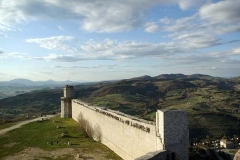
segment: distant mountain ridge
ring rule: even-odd
[[[158,80],[163,79],[167,80],[174,79],[181,79],[192,78],[207,79],[214,79],[212,78],[217,79],[217,78],[222,79],[219,77],[214,77],[209,75],[199,74],[186,75],[182,74],[178,73],[180,74],[163,74],[156,76],[152,77],[148,75],[146,75],[138,77],[131,78],[130,80],[151,80],[155,79]]]
[[[70,80],[66,81],[56,81],[52,80],[42,81],[33,81],[26,79],[12,79],[14,80],[6,81],[0,81],[0,86],[12,86],[16,87],[21,86],[54,86],[63,85],[72,84],[72,85],[74,84],[78,84],[78,82],[68,81]]]
[[[81,83],[90,84],[98,83],[103,82],[111,82],[111,80],[107,81],[91,82],[77,82],[66,80],[68,81],[56,81],[49,79],[51,80],[43,81],[32,81],[28,79],[12,79],[14,80],[6,81],[0,81],[0,87],[13,86],[11,87],[34,86],[49,86],[68,85],[76,85]],[[213,79],[218,80],[222,79],[226,79],[227,78],[216,77],[208,75],[200,74],[185,75],[180,73],[178,74],[163,74],[156,76],[150,77],[152,76],[147,75],[126,79],[124,80],[162,80],[181,79],[209,79],[207,80]],[[232,80],[236,81],[240,81],[240,76],[231,78]],[[115,80],[113,81],[117,81],[119,80]]]

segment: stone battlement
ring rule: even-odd
[[[158,110],[156,113],[156,122],[149,121],[117,111],[109,109],[103,107],[93,106],[90,104],[78,99],[73,99],[69,96],[61,98],[61,116],[64,118],[72,118],[79,123],[81,118],[87,121],[89,125],[93,130],[93,139],[97,135],[99,140],[115,152],[125,160],[135,160],[154,159],[160,159],[164,160],[167,158],[179,160],[188,160],[188,124],[186,111],[178,110]],[[73,95],[72,87],[69,91],[69,95]],[[65,91],[70,88],[63,90]]]

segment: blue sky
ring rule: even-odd
[[[36,81],[51,79],[56,80],[93,81],[122,79],[145,75],[156,76],[160,74],[173,73],[194,74],[198,73],[224,77],[240,76],[240,0],[167,0],[63,0],[0,0],[0,81],[4,81],[19,78],[24,78]]]

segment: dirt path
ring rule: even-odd
[[[52,117],[57,116],[55,115],[46,115],[46,117],[44,116],[45,117],[40,117],[33,119],[20,122],[8,128],[7,128],[0,130],[0,135],[5,134],[5,133],[14,129],[19,128],[23,125],[27,124],[31,122],[36,122],[34,121],[42,120],[42,118],[47,119],[51,118]]]

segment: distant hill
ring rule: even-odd
[[[202,79],[222,79],[218,77],[213,77],[209,75],[197,74],[188,75],[180,74],[163,74],[153,77],[146,75],[138,77],[135,77],[128,80],[149,80],[160,79],[164,80],[164,79],[168,80],[173,79],[180,79],[193,78],[197,79],[195,78]]]
[[[183,78],[187,78],[187,76],[183,74],[163,74],[159,75],[153,78],[158,79],[172,79]]]
[[[3,86],[19,87],[26,86],[30,87],[35,86],[55,86],[59,85],[74,84],[79,84],[78,82],[68,81],[56,81],[52,80],[42,81],[33,81],[26,79],[12,79],[14,80],[6,81],[0,81],[0,87]]]
[[[145,76],[136,77],[129,79],[132,80],[149,80],[154,78],[152,77],[147,75],[143,75]]]

